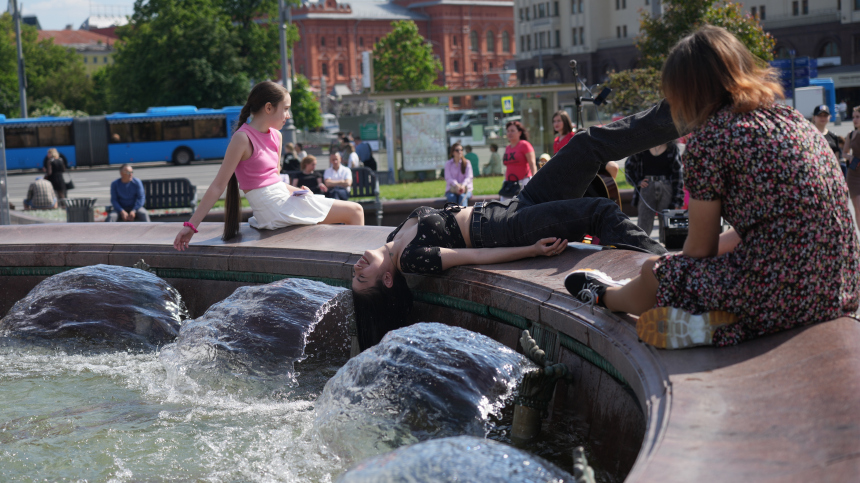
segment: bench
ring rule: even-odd
[[[383,205],[379,196],[379,186],[376,172],[366,167],[362,167],[352,169],[353,181],[350,193],[350,198],[363,198],[372,197],[372,200],[368,200],[356,201],[367,211],[374,211],[377,220],[376,225],[381,226],[383,217]],[[286,170],[281,174],[288,174],[291,183],[300,173],[300,171]],[[324,171],[319,170],[316,172],[322,180]]]
[[[159,209],[186,208],[190,208],[192,213],[196,210],[197,204],[197,187],[190,182],[187,178],[172,178],[168,179],[141,180],[144,188],[145,196],[145,203],[144,207],[148,210]],[[107,213],[112,212],[112,206],[108,205],[106,208]]]

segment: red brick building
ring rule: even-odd
[[[412,20],[417,24],[420,34],[429,39],[444,68],[437,83],[455,89],[500,86],[516,82],[516,77],[505,74],[505,62],[513,59],[515,53],[513,7],[513,1],[495,0],[395,0],[387,2],[368,0],[355,0],[350,3],[339,3],[335,0],[326,0],[320,3],[310,2],[292,10],[292,17],[301,34],[301,41],[294,46],[294,65],[297,72],[306,76],[314,88],[321,89],[324,76],[326,92],[330,92],[334,89],[341,93],[360,90],[362,78],[361,52],[372,51],[374,43],[392,30],[391,23],[396,20]]]

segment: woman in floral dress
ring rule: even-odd
[[[858,308],[859,277],[857,240],[847,202],[847,190],[837,162],[824,139],[798,111],[774,102],[783,92],[771,73],[734,37],[722,28],[706,26],[680,41],[671,52],[663,69],[662,86],[679,132],[693,130],[686,149],[685,184],[691,195],[689,210],[689,234],[682,253],[651,258],[643,266],[640,276],[622,286],[597,271],[578,271],[567,276],[566,287],[582,301],[641,316],[636,327],[642,340],[658,347],[677,348],[698,345],[729,346],[751,338],[854,313]],[[734,227],[721,233],[720,216]]]

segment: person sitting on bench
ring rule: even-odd
[[[137,221],[150,222],[150,218],[145,206],[145,191],[142,182],[138,179],[133,177],[133,169],[131,165],[127,164],[123,164],[120,168],[120,179],[114,180],[111,184],[111,203],[113,210],[105,221],[111,222],[124,221]]]

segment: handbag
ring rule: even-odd
[[[499,196],[506,198],[513,198],[517,196],[520,192],[522,190],[522,186],[517,176],[512,174],[507,179],[503,181],[503,185],[499,192]]]
[[[68,173],[64,173],[64,179],[65,187],[66,191],[71,190],[75,188],[75,186],[72,179],[70,174]],[[67,174],[68,174],[68,178],[67,180],[65,176]]]

